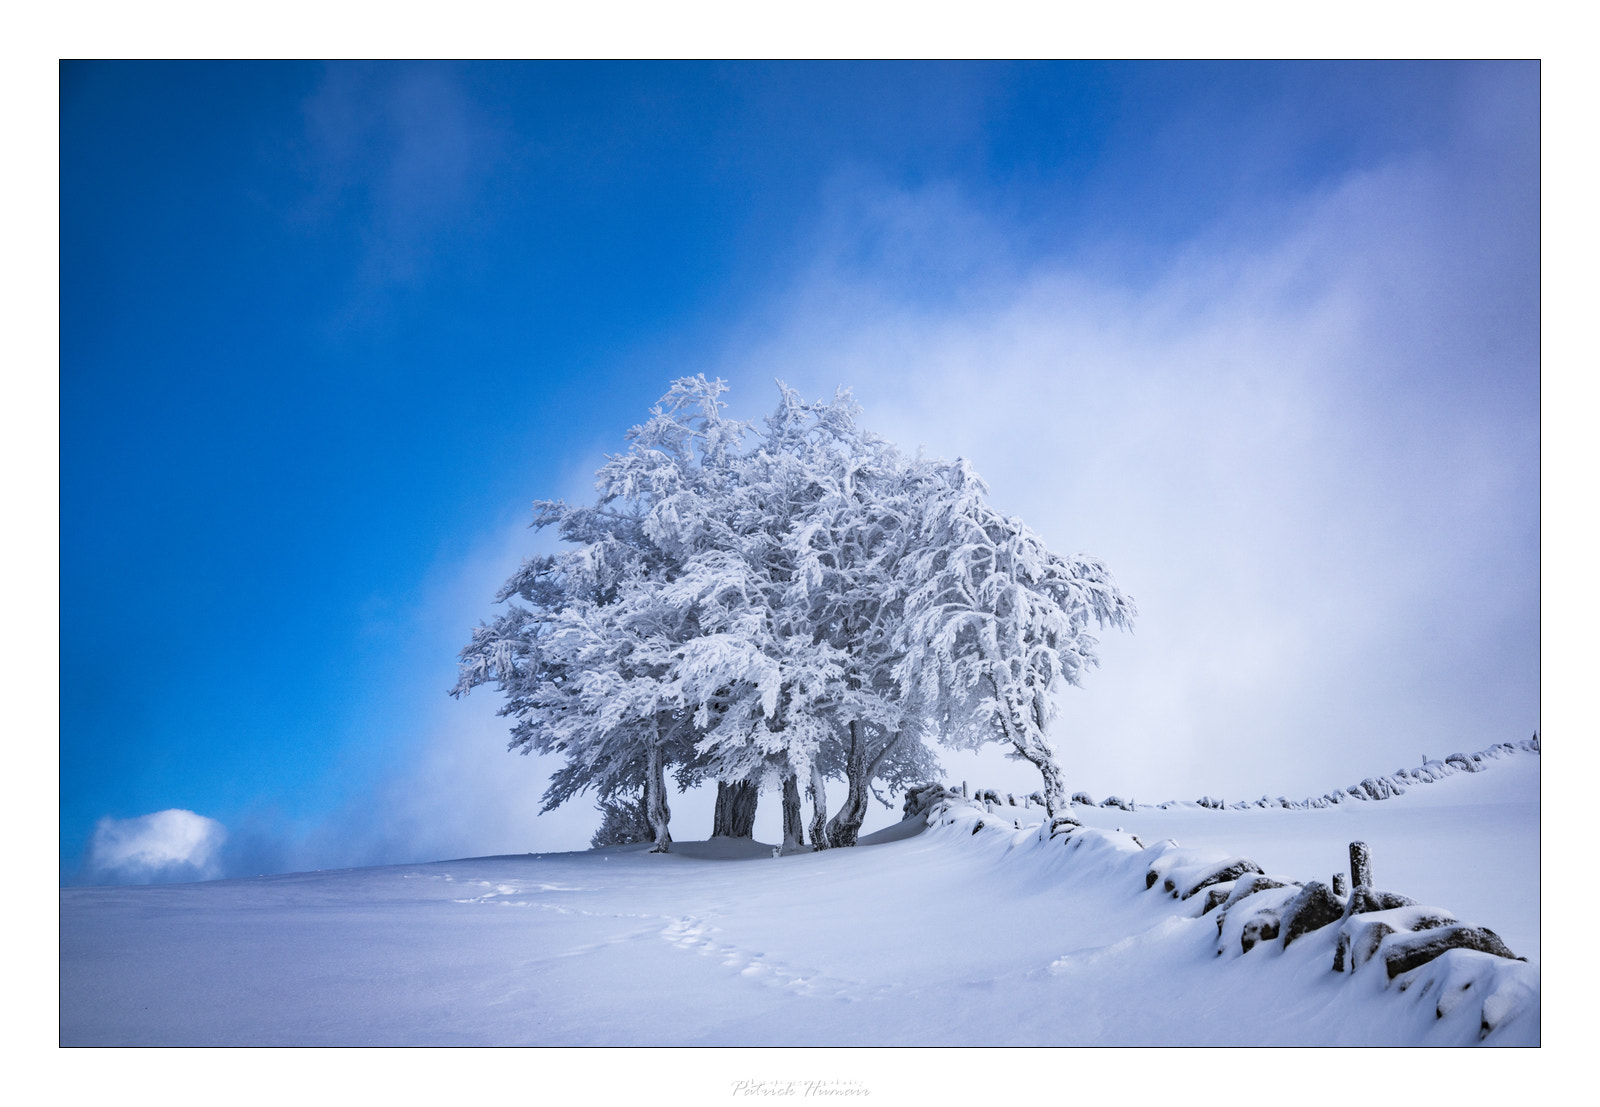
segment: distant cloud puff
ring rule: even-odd
[[[228,834],[222,823],[184,809],[170,809],[128,819],[101,818],[96,826],[85,860],[85,876],[97,883],[139,884],[214,879],[222,875],[220,849]]]

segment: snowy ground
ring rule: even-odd
[[[1346,863],[1346,843],[1357,836],[1372,844],[1378,884],[1497,931],[1531,966],[1458,950],[1419,970],[1405,992],[1374,963],[1353,974],[1332,973],[1333,926],[1295,942],[1218,955],[1217,926],[1197,906],[1143,887],[1148,857],[1127,835],[1086,832],[1075,849],[1031,831],[970,833],[971,818],[882,845],[777,858],[757,843],[680,844],[671,856],[624,850],[504,857],[191,884],[61,890],[60,1039],[62,1044],[424,1044],[676,1045],[1475,1044],[1489,970],[1514,969],[1523,1004],[1488,1039],[1505,1045],[1539,1043],[1539,756],[1525,753],[1385,800],[1322,811],[1077,810],[1092,825],[1252,856],[1269,872],[1322,880]]]

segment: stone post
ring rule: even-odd
[[[1350,842],[1349,849],[1351,881],[1354,887],[1372,886],[1372,875],[1370,849],[1364,841]]]

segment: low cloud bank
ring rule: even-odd
[[[221,851],[228,834],[222,823],[184,809],[170,809],[127,819],[101,818],[96,827],[85,856],[82,875],[86,882],[101,884],[147,884],[215,879],[223,875]]]

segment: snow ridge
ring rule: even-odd
[[[1214,958],[1230,960],[1285,957],[1293,944],[1297,966],[1309,956],[1322,961],[1346,988],[1361,988],[1375,1000],[1412,1004],[1418,1025],[1438,1044],[1538,1045],[1540,1029],[1540,969],[1515,955],[1491,929],[1463,924],[1452,912],[1371,887],[1366,844],[1352,842],[1350,882],[1338,873],[1332,885],[1267,874],[1250,859],[1208,850],[1186,849],[1170,838],[1148,845],[1132,834],[1086,827],[1068,815],[1051,819],[1036,796],[1014,797],[986,791],[970,796],[934,783],[907,793],[906,818],[923,817],[931,832],[962,848],[1002,848],[1001,857],[1035,854],[1052,869],[1094,870],[1099,878],[1127,882],[1134,894],[1165,896],[1177,901],[1177,913],[1161,926],[1215,924]],[[1351,788],[1300,804],[1265,801],[1230,805],[1236,810],[1252,806],[1317,807],[1356,800],[1380,800],[1405,792],[1398,780],[1427,784],[1457,772],[1482,772],[1489,761],[1521,752],[1539,753],[1537,736],[1517,747],[1505,742],[1473,755],[1457,754]]]
[[[1253,808],[1320,809],[1344,803],[1378,801],[1405,794],[1409,786],[1432,783],[1460,772],[1476,773],[1486,770],[1492,761],[1520,753],[1540,754],[1540,738],[1537,734],[1516,744],[1499,743],[1474,753],[1452,753],[1442,760],[1428,759],[1415,769],[1399,769],[1395,773],[1364,778],[1359,783],[1318,796],[1296,801],[1283,796],[1274,798],[1264,795],[1256,800],[1227,803],[1221,799],[1205,795],[1194,801],[1171,800],[1149,806],[1165,809],[1176,807],[1241,810]],[[1097,804],[1086,792],[1072,793],[1071,803],[1132,811],[1139,806],[1135,801],[1112,795]],[[1038,792],[1027,798],[1035,803],[1043,803]],[[993,796],[994,792],[979,792],[979,796]]]
[[[1459,772],[1477,773],[1488,769],[1490,761],[1524,752],[1539,754],[1539,739],[1536,735],[1517,744],[1499,743],[1472,754],[1452,753],[1443,760],[1429,759],[1416,769],[1400,769],[1392,774],[1365,778],[1357,784],[1299,801],[1291,801],[1281,796],[1275,799],[1264,796],[1254,801],[1241,801],[1228,805],[1229,809],[1242,810],[1252,807],[1281,807],[1291,809],[1325,808],[1332,805],[1355,801],[1378,801],[1405,794],[1408,785],[1432,783]],[[1222,801],[1205,798],[1195,802],[1197,806],[1223,807]],[[1158,805],[1163,808],[1180,805],[1176,800]]]

